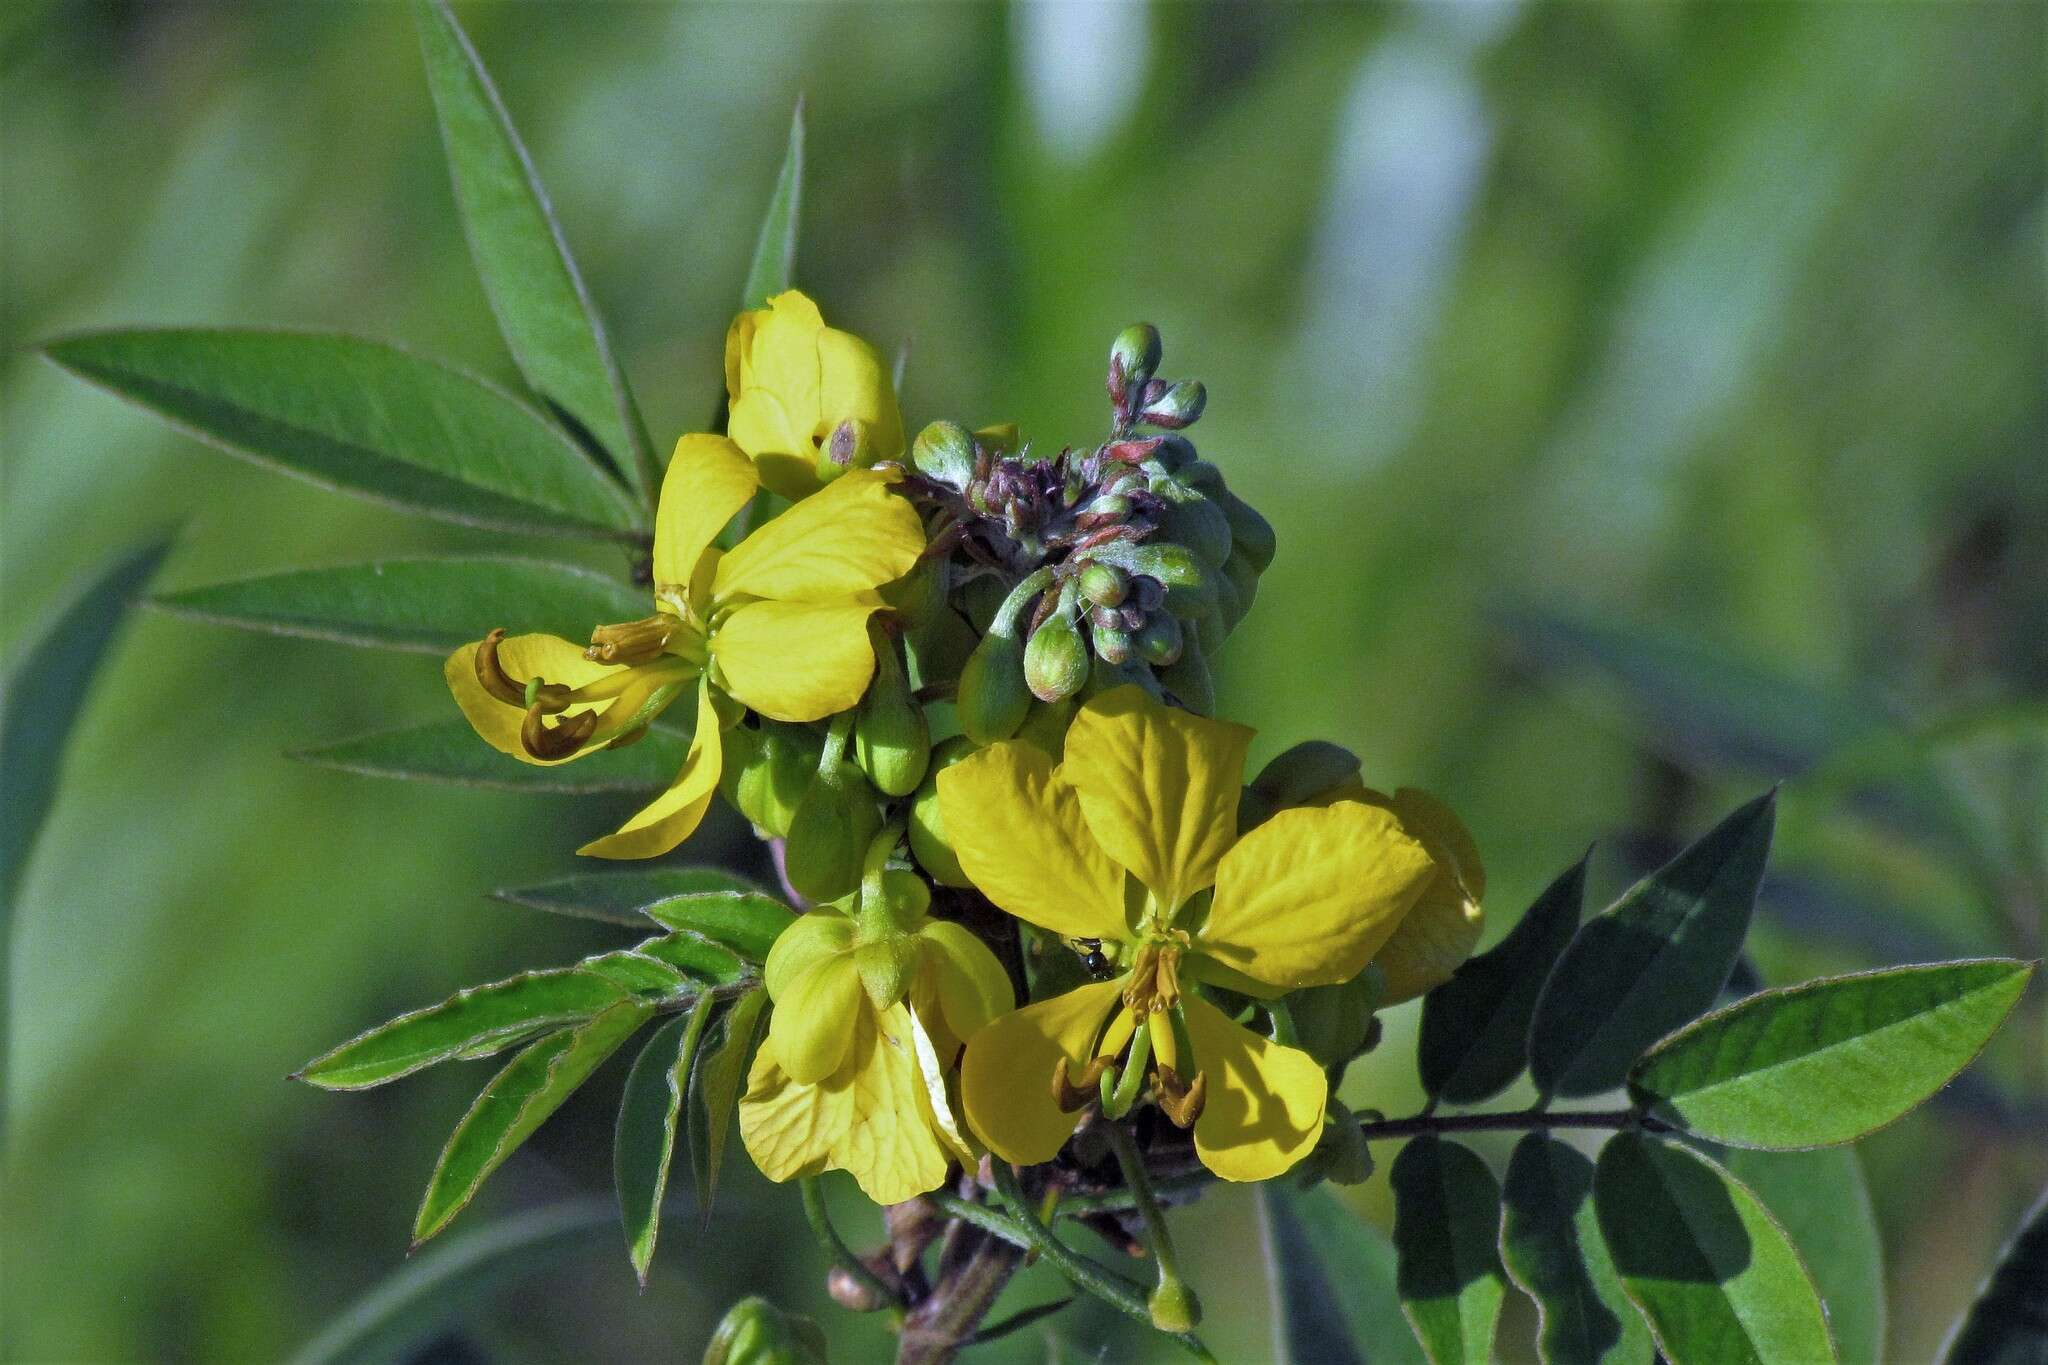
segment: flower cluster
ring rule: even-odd
[[[552,765],[635,741],[685,693],[696,695],[689,757],[666,792],[584,853],[652,858],[690,836],[719,789],[779,848],[790,891],[811,905],[776,938],[762,977],[773,1009],[738,1108],[745,1146],[773,1180],[845,1168],[878,1203],[905,1202],[990,1156],[1022,1166],[1061,1162],[1084,1122],[1120,1122],[1148,1103],[1215,1176],[1248,1182],[1281,1175],[1325,1143],[1332,1081],[1371,1040],[1370,1011],[1446,980],[1477,942],[1483,875],[1469,836],[1442,804],[1409,789],[1386,797],[1364,786],[1357,761],[1330,744],[1300,745],[1245,781],[1252,731],[1216,718],[1208,662],[1247,609],[1274,548],[1271,530],[1184,436],[1205,405],[1200,383],[1159,379],[1158,333],[1134,326],[1111,349],[1107,440],[1036,457],[1011,428],[932,423],[909,444],[886,370],[871,346],[826,324],[810,299],[788,292],[735,320],[727,339],[728,432],[683,436],[660,489],[650,616],[594,629],[587,644],[499,630],[449,656],[448,684],[480,737],[522,761]]]

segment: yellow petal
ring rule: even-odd
[[[582,846],[580,854],[617,859],[657,857],[673,849],[695,831],[716,792],[722,765],[722,727],[707,680],[700,681],[696,728],[685,763],[671,786],[613,833]]]
[[[1364,803],[1391,810],[1406,832],[1420,841],[1435,863],[1435,872],[1417,900],[1373,959],[1386,973],[1385,1005],[1398,1004],[1419,996],[1450,978],[1476,947],[1483,929],[1484,870],[1474,840],[1453,811],[1438,799],[1417,789],[1401,788],[1391,799],[1368,790]]]
[[[849,918],[833,910],[818,908],[799,915],[778,935],[770,950],[764,966],[764,981],[772,1000],[781,1001],[795,976],[820,959],[847,950],[852,944],[856,928]]]
[[[711,647],[730,696],[771,719],[793,722],[814,721],[852,708],[862,699],[875,670],[875,659],[865,623],[878,607],[874,601],[847,600],[823,603],[761,601],[747,604],[731,614],[713,636]]]
[[[1245,756],[1253,731],[1163,706],[1132,685],[1093,698],[1078,711],[1067,734],[1061,777],[1077,791],[1091,831],[1111,857],[1135,874],[1171,912],[1215,880],[1218,862],[1234,842]]]
[[[1183,996],[1184,1015],[1194,1056],[1191,1065],[1207,1076],[1205,1104],[1194,1125],[1196,1153],[1206,1167],[1228,1181],[1258,1181],[1278,1176],[1310,1153],[1320,1136],[1327,1097],[1327,1080],[1321,1067],[1306,1053],[1252,1033],[1197,996]]]
[[[1060,996],[1000,1016],[969,1039],[961,1068],[963,1102],[971,1129],[996,1154],[1019,1165],[1050,1161],[1074,1130],[1080,1115],[1062,1112],[1053,1098],[1052,1081],[1055,1065],[1064,1056],[1072,1075],[1092,1057],[1095,1038],[1109,1014],[1119,1007],[1124,981],[1120,980],[1089,984]]]
[[[833,1138],[850,1128],[854,1120],[854,1093],[849,1077],[835,1077],[832,1085],[799,1085],[779,1066],[772,1038],[761,1041],[750,1069],[748,1090],[737,1106],[742,1140],[757,1167],[771,1180],[781,1181],[818,1174],[833,1166]]]
[[[1325,807],[1284,810],[1240,840],[1221,861],[1210,915],[1196,932],[1196,950],[1259,981],[1287,989],[1346,981],[1355,976],[1387,940],[1434,873],[1434,862],[1389,812],[1351,801]]]
[[[815,449],[808,435],[808,424],[788,412],[776,394],[753,387],[731,403],[727,428],[733,440],[753,456],[763,487],[794,502],[807,498],[822,486]]]
[[[925,544],[921,521],[911,503],[891,490],[891,477],[871,469],[851,472],[767,522],[723,557],[712,592],[720,602],[742,596],[809,602],[835,601],[872,590],[903,576],[916,564]]]
[[[864,421],[877,460],[899,459],[904,449],[904,432],[890,370],[874,347],[856,335],[826,327],[818,337],[820,419],[826,433],[846,419]]]
[[[861,978],[852,950],[818,958],[789,980],[776,1000],[769,1033],[784,1070],[800,1085],[820,1082],[838,1069],[846,1055],[858,1019],[873,1012],[864,1002]]]
[[[662,483],[656,520],[653,569],[656,585],[686,587],[691,584],[701,557],[727,523],[751,499],[758,487],[757,471],[740,448],[724,436],[697,434],[680,438]]]
[[[933,920],[917,932],[925,947],[924,970],[947,1027],[960,1040],[970,1037],[993,1018],[1013,1008],[1014,998],[1010,977],[992,951],[981,939],[959,923]]]
[[[913,1006],[904,1015],[911,1041],[920,1079],[924,1114],[933,1130],[955,1158],[965,1166],[975,1165],[980,1154],[958,1116],[957,1076],[952,1067],[958,1046],[941,1022],[936,1032],[927,1028],[924,1016]]]
[[[1066,937],[1122,939],[1131,932],[1124,910],[1124,875],[1090,834],[1074,791],[1059,779],[1050,757],[1032,744],[1006,740],[982,750],[944,769],[937,778],[941,819],[963,870],[976,887],[1007,912]]]
[[[475,658],[480,641],[457,648],[444,662],[444,677],[458,705],[480,737],[497,750],[536,766],[552,766],[597,750],[589,746],[561,760],[537,760],[525,750],[520,737],[525,709],[498,700],[483,688],[476,675]],[[620,666],[595,663],[584,658],[583,647],[551,635],[531,634],[503,637],[497,649],[500,666],[510,677],[522,683],[537,676],[548,682],[575,688],[625,672]],[[592,709],[592,705],[579,703],[562,713],[565,718]]]

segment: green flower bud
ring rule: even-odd
[[[1230,524],[1234,539],[1257,572],[1263,573],[1270,565],[1276,552],[1277,539],[1271,524],[1256,510],[1228,490],[1223,490],[1214,496]]]
[[[1149,617],[1135,637],[1135,645],[1138,653],[1145,661],[1158,668],[1174,664],[1182,656],[1184,644],[1182,627],[1177,619],[1165,613],[1156,613]]]
[[[1195,1292],[1178,1278],[1163,1278],[1148,1298],[1147,1307],[1153,1326],[1158,1330],[1177,1334],[1192,1331],[1201,1319],[1201,1307]]]
[[[1183,637],[1183,652],[1178,660],[1158,672],[1160,684],[1186,709],[1205,716],[1213,714],[1215,705],[1214,682],[1198,639]]]
[[[895,639],[871,621],[868,629],[877,660],[876,675],[857,712],[853,736],[855,759],[877,789],[890,796],[910,795],[922,779],[929,761],[930,737],[925,713],[912,695]]]
[[[1114,340],[1111,348],[1107,386],[1113,401],[1122,401],[1126,393],[1140,389],[1150,380],[1162,358],[1162,346],[1159,331],[1149,323],[1138,323],[1125,328]]]
[[[1135,579],[1154,579],[1163,591],[1162,600],[1173,616],[1196,617],[1211,601],[1213,596],[1207,568],[1186,546],[1170,543],[1148,543],[1136,545],[1119,543],[1103,546],[1091,552],[1095,559],[1123,569]],[[1146,600],[1146,589],[1141,581],[1132,585],[1139,596],[1139,604],[1149,610],[1154,604]]]
[[[958,861],[946,836],[937,791],[938,776],[948,767],[975,752],[976,746],[972,740],[963,735],[946,739],[933,748],[928,771],[911,804],[907,819],[907,837],[914,858],[936,882],[949,887],[966,888],[972,885]]]
[[[1055,611],[1031,636],[1024,654],[1024,676],[1031,693],[1042,701],[1056,702],[1078,691],[1087,678],[1090,666],[1089,651],[1069,612],[1063,609]]]
[[[1163,394],[1148,401],[1139,415],[1140,420],[1152,425],[1174,430],[1185,428],[1199,419],[1206,402],[1205,387],[1197,380],[1174,381]]]
[[[1122,603],[1129,594],[1130,582],[1128,574],[1112,565],[1092,561],[1082,572],[1078,581],[1079,596],[1091,603],[1099,606],[1114,607]]]
[[[922,940],[911,934],[898,934],[860,944],[855,950],[855,963],[864,991],[877,1010],[885,1010],[903,998],[922,959]]]
[[[915,468],[926,477],[957,490],[963,489],[973,476],[976,458],[974,438],[961,425],[948,421],[938,421],[930,424],[919,433],[912,446],[911,459]]]
[[[1153,491],[1168,502],[1158,533],[1160,539],[1187,546],[1204,565],[1219,566],[1228,557],[1234,545],[1231,526],[1223,510],[1202,493],[1179,479],[1169,478],[1155,481]]]
[[[1022,723],[1032,697],[1025,677],[1024,646],[1017,638],[991,630],[974,650],[961,673],[955,709],[963,732],[977,744],[991,744],[1011,736]]]
[[[725,733],[721,789],[729,803],[769,837],[785,837],[797,806],[816,774],[824,737],[811,727],[763,719],[754,727],[739,725]]]
[[[874,794],[858,766],[842,761],[823,764],[794,812],[786,839],[785,871],[792,888],[814,901],[831,901],[846,895],[860,885],[865,849],[882,825]]]
[[[1091,631],[1094,652],[1104,661],[1113,665],[1123,665],[1134,657],[1136,652],[1136,643],[1132,635],[1120,626],[1108,626],[1094,624]]]
[[[1057,761],[1063,752],[1066,732],[1079,705],[1078,694],[1055,702],[1034,704],[1015,736],[1017,740],[1034,744]]]
[[[960,613],[949,606],[942,606],[908,629],[903,637],[909,681],[914,689],[956,682],[977,641],[977,637]]]
[[[753,1295],[734,1304],[714,1332],[703,1357],[703,1365],[826,1365],[826,1339],[817,1325],[809,1319],[785,1312],[764,1298]]]

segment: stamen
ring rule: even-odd
[[[536,759],[549,760],[565,758],[575,753],[586,743],[598,722],[598,712],[592,711],[582,712],[551,727],[544,720],[544,707],[538,703],[527,710],[521,731],[522,746]]]
[[[565,710],[570,701],[570,689],[563,685],[546,683],[537,678],[523,683],[511,677],[502,666],[499,647],[506,633],[502,627],[491,631],[478,645],[474,660],[474,670],[480,686],[495,699],[523,710],[538,707],[550,714]]]
[[[1141,944],[1133,960],[1128,984],[1123,995],[1124,1004],[1133,1014],[1145,1016],[1169,1009],[1179,1000],[1178,967],[1182,949],[1178,942],[1149,940]]]
[[[647,663],[659,657],[682,624],[676,616],[658,612],[650,616],[626,623],[601,625],[592,630],[591,643],[584,653],[586,659],[598,663],[632,665]]]
[[[1184,1130],[1192,1127],[1204,1108],[1206,1097],[1206,1071],[1197,1072],[1191,1083],[1183,1081],[1177,1072],[1170,1066],[1159,1064],[1156,1068],[1158,1083],[1156,1103],[1171,1121]]]
[[[1111,1059],[1107,1057],[1094,1057],[1084,1066],[1078,1084],[1069,1078],[1067,1058],[1061,1057],[1056,1061],[1051,1080],[1051,1092],[1062,1113],[1074,1113],[1099,1098],[1101,1078],[1111,1065]]]

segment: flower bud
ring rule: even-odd
[[[860,882],[865,851],[882,824],[873,793],[859,767],[843,761],[821,767],[792,816],[785,852],[785,872],[792,888],[814,901],[834,901],[852,891]]]
[[[721,788],[728,801],[769,837],[786,836],[795,811],[817,770],[823,738],[811,727],[762,719],[756,729],[742,724],[726,732]]]
[[[764,1298],[752,1295],[736,1303],[724,1317],[712,1337],[703,1356],[703,1365],[826,1365],[826,1341],[817,1324],[806,1318],[785,1312]]]
[[[1022,723],[1032,697],[1025,678],[1024,645],[1015,636],[991,630],[970,655],[961,673],[955,708],[963,732],[978,745],[991,744],[1011,736]]]
[[[864,992],[877,1011],[886,1010],[902,998],[907,991],[921,961],[923,940],[912,934],[897,934],[860,944],[854,951],[854,959]]]
[[[1185,545],[1203,564],[1219,567],[1233,550],[1234,543],[1230,524],[1222,509],[1201,494],[1169,478],[1156,484],[1154,489],[1168,499],[1168,505],[1160,521],[1159,539]]]
[[[1132,635],[1121,627],[1095,624],[1091,633],[1095,653],[1104,661],[1113,665],[1123,665],[1136,655],[1136,643]]]
[[[958,862],[946,835],[937,792],[937,777],[948,767],[973,753],[976,747],[972,740],[963,735],[945,739],[933,749],[927,773],[912,802],[907,819],[907,837],[913,857],[936,882],[949,887],[964,888],[973,885]]]
[[[1195,1292],[1178,1278],[1163,1278],[1148,1298],[1147,1305],[1152,1324],[1159,1331],[1179,1334],[1192,1331],[1201,1321],[1201,1307]]]
[[[1020,448],[1020,432],[1017,424],[1013,422],[996,424],[976,429],[973,434],[980,448],[998,457],[1014,455]]]
[[[1175,382],[1156,398],[1151,396],[1152,386],[1148,386],[1146,405],[1139,414],[1140,420],[1152,425],[1174,430],[1185,428],[1199,419],[1206,402],[1206,390],[1199,380],[1183,380]]]
[[[1159,671],[1160,683],[1184,708],[1204,716],[1213,714],[1215,703],[1213,679],[1198,640],[1183,637],[1183,652],[1177,661]]]
[[[1114,607],[1122,603],[1130,593],[1130,580],[1128,575],[1112,565],[1097,562],[1088,564],[1079,577],[1078,586],[1080,597],[1097,606]]]
[[[1174,664],[1183,654],[1183,631],[1178,620],[1167,613],[1156,613],[1149,617],[1135,638],[1135,646],[1138,653],[1145,661],[1157,667],[1165,667]]]
[[[1171,543],[1148,543],[1137,545],[1118,543],[1100,547],[1091,553],[1095,559],[1120,567],[1133,577],[1138,603],[1148,611],[1163,603],[1174,616],[1195,617],[1213,600],[1207,567],[1185,546]],[[1148,588],[1143,579],[1157,580],[1157,587]]]
[[[1113,402],[1122,403],[1128,393],[1144,387],[1151,378],[1162,358],[1162,347],[1159,331],[1149,323],[1137,323],[1126,328],[1114,339],[1110,354],[1107,388]]]
[[[1023,667],[1025,679],[1032,694],[1044,702],[1058,701],[1077,692],[1087,678],[1090,665],[1087,646],[1069,614],[1057,610],[1032,634],[1025,651]]]
[[[928,425],[915,439],[911,453],[912,464],[923,476],[958,490],[963,489],[973,476],[975,463],[975,441],[963,426],[949,421],[937,421]]]
[[[869,631],[876,658],[876,675],[858,708],[853,735],[855,759],[877,789],[890,796],[905,796],[914,791],[925,774],[930,752],[929,727],[924,713],[911,693],[895,639],[871,621]]]

